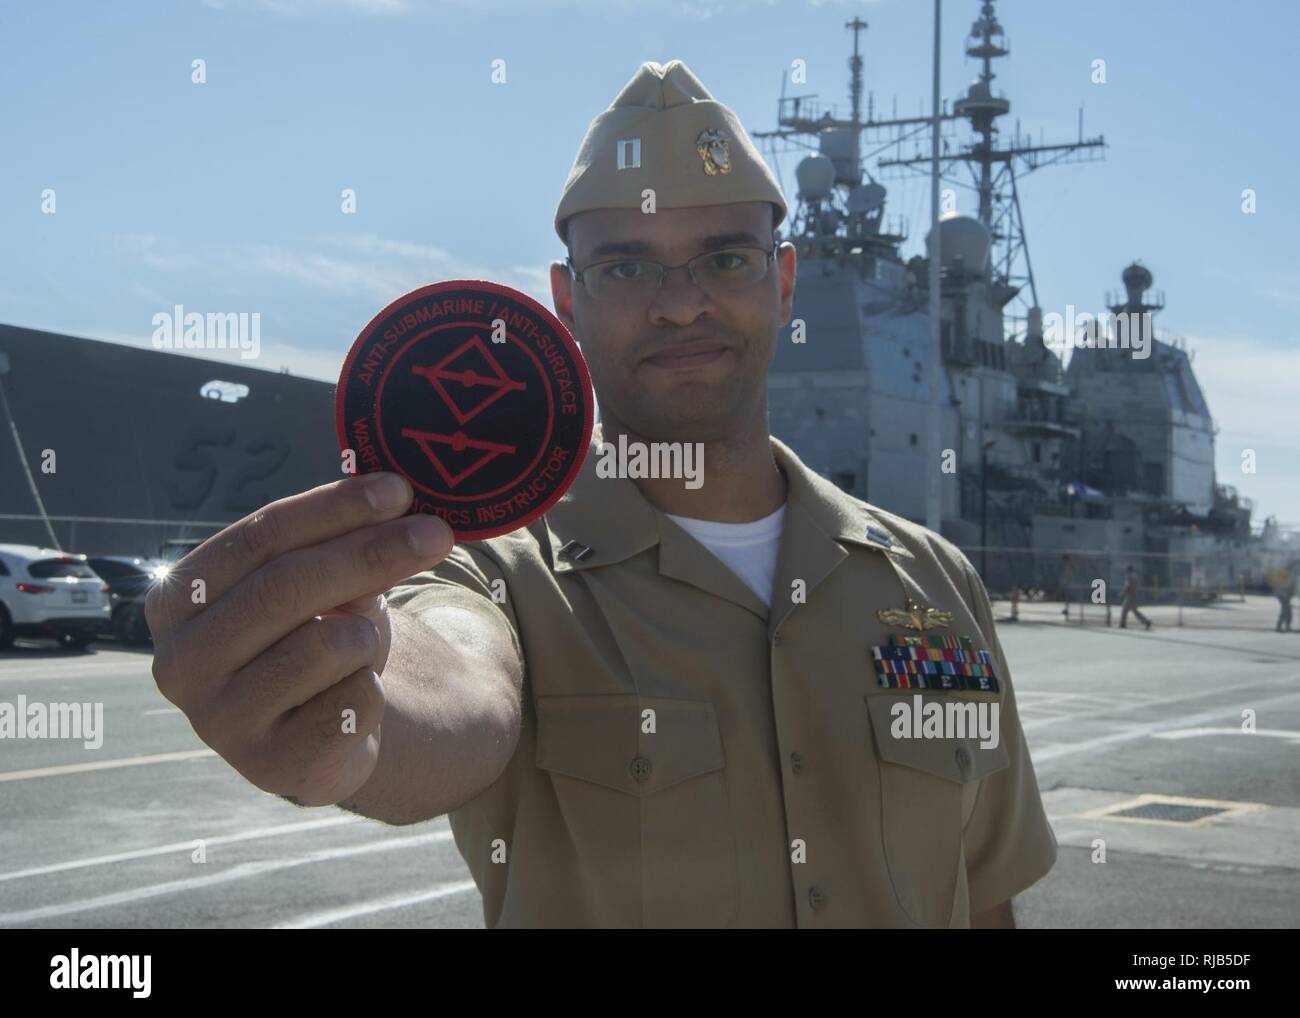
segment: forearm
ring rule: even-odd
[[[415,823],[447,813],[473,798],[499,777],[514,751],[519,734],[521,674],[504,619],[497,625],[474,612],[443,605],[414,615],[399,609],[391,611],[392,645],[381,680],[387,702],[380,730],[379,757],[373,775],[352,797],[339,804],[344,809],[391,824]]]

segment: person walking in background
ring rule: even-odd
[[[1134,567],[1130,563],[1125,570],[1125,581],[1122,590],[1122,607],[1119,628],[1126,628],[1126,620],[1130,611],[1134,614],[1138,621],[1142,622],[1147,630],[1151,629],[1152,624],[1140,610],[1137,606],[1137,597],[1138,585]]]
[[[1293,561],[1275,573],[1274,585],[1275,595],[1280,603],[1280,611],[1276,626],[1277,632],[1291,631],[1292,625],[1292,611],[1291,600],[1295,593],[1297,580],[1296,567],[1297,563]]]
[[[1070,586],[1073,575],[1073,563],[1070,554],[1063,554],[1060,575],[1060,584],[1064,605],[1062,614],[1068,622],[1070,602]]]

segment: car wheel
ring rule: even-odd
[[[112,616],[112,634],[120,644],[126,645],[131,642],[131,632],[130,605],[123,605]]]
[[[15,636],[14,627],[6,609],[0,604],[0,650],[7,650],[12,646]]]
[[[151,640],[151,635],[141,604],[131,604],[123,607],[119,614],[121,621],[121,634],[118,638],[121,643],[132,646],[140,646],[148,644]]]

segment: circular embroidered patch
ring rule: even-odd
[[[575,479],[588,450],[594,419],[594,401],[589,372],[577,344],[563,324],[533,299],[506,286],[476,279],[435,283],[406,294],[378,313],[358,336],[343,366],[336,394],[336,426],[341,449],[353,451],[357,472],[393,471],[406,477],[416,493],[410,511],[442,516],[460,540],[477,540],[503,534],[531,523],[556,503]]]

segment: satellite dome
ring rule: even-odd
[[[846,203],[850,212],[857,213],[867,213],[880,208],[884,205],[887,192],[885,187],[874,181],[856,187],[849,192]]]
[[[835,169],[832,160],[821,153],[807,156],[799,162],[796,168],[796,174],[799,190],[798,198],[816,200],[829,196],[833,187],[835,178]]]
[[[969,216],[950,214],[939,221],[942,267],[947,270],[955,269],[959,264],[965,273],[982,273],[987,266],[991,245],[989,231],[979,220]],[[932,246],[927,233],[927,250]]]
[[[1122,273],[1122,281],[1127,291],[1131,294],[1135,292],[1139,296],[1152,286],[1153,280],[1152,274],[1146,267],[1135,261],[1124,269]]]

